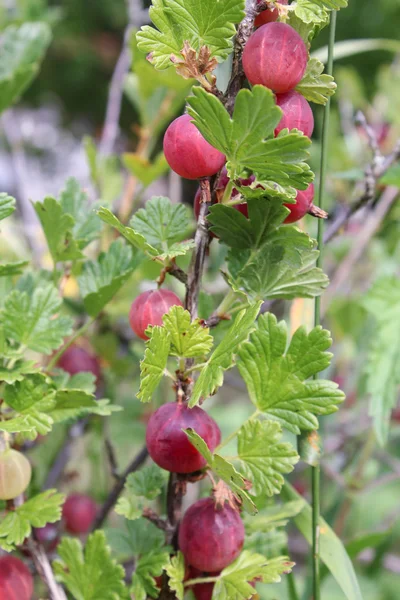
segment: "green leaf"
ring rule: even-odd
[[[348,0],[297,0],[295,7],[295,13],[300,19],[306,23],[316,23],[316,24],[325,22],[327,18],[327,12],[333,10],[338,10],[347,7],[348,3]]]
[[[337,86],[332,76],[325,74],[323,74],[324,66],[322,62],[315,58],[311,58],[308,62],[306,71],[300,83],[296,86],[296,90],[304,96],[308,101],[320,104],[325,105],[330,97],[335,93]]]
[[[220,600],[245,600],[251,597],[254,593],[254,589],[249,583],[255,579],[265,583],[275,583],[281,581],[281,575],[290,572],[294,564],[289,561],[287,557],[281,556],[268,561],[264,556],[258,554],[254,554],[246,550],[241,553],[238,559],[222,571],[215,585],[213,592],[213,598]]]
[[[60,203],[55,199],[51,197],[46,197],[42,203],[38,202],[34,203],[34,207],[42,225],[46,237],[50,252],[55,263],[62,261],[76,260],[84,257],[72,233],[75,221],[72,215],[65,213]]]
[[[136,588],[139,582],[145,593],[153,598],[158,598],[160,591],[155,584],[155,578],[161,575],[164,568],[169,563],[169,554],[168,550],[153,550],[141,556],[136,563],[135,568],[135,572],[133,576],[132,582]]]
[[[0,367],[0,381],[4,381],[6,383],[11,384],[17,381],[22,381],[25,377],[27,375],[36,373],[40,371],[41,367],[37,365],[36,361],[30,360],[19,359],[13,364],[11,368],[5,367]]]
[[[158,249],[165,249],[165,245],[168,247],[172,242],[180,241],[184,238],[190,222],[189,212],[188,207],[180,203],[174,204],[166,197],[154,197],[146,202],[145,208],[139,209],[133,216],[131,220],[131,227],[145,238],[148,243]]]
[[[158,258],[163,261],[170,260],[178,256],[183,256],[187,254],[191,250],[195,247],[195,240],[185,240],[185,241],[172,244],[167,250],[158,254]]]
[[[61,193],[59,201],[64,213],[71,215],[75,221],[72,229],[72,233],[78,244],[79,248],[83,248],[96,238],[101,231],[102,227],[100,220],[94,211],[95,206],[90,206],[87,194],[82,190],[78,181],[73,178],[69,178],[66,183],[66,187]]]
[[[228,282],[235,291],[243,291],[253,299],[281,298],[288,299],[319,296],[328,284],[328,278],[315,264],[319,253],[315,248],[316,242],[295,226],[279,226],[287,214],[287,209],[275,200],[264,198],[248,198],[249,219],[247,219],[236,210],[222,205],[212,207],[209,219],[214,226],[210,229],[219,235],[220,239],[232,247],[227,259],[229,269]]]
[[[124,568],[112,559],[110,549],[106,544],[105,534],[101,531],[96,531],[89,536],[86,543],[84,553],[80,540],[64,537],[56,549],[60,559],[53,562],[53,569],[58,580],[64,584],[69,592],[77,600],[115,600],[121,597],[125,597]]]
[[[22,544],[26,538],[30,536],[33,527],[38,528],[43,527],[48,523],[53,523],[60,520],[61,516],[61,507],[65,498],[65,496],[52,489],[44,492],[30,499],[7,514],[2,520],[0,524],[0,546],[5,548],[9,551]]]
[[[170,337],[171,348],[169,353],[174,356],[185,358],[195,358],[203,356],[210,352],[213,344],[213,339],[209,332],[209,328],[203,327],[198,318],[191,322],[190,313],[181,306],[173,306],[163,318],[163,324]]]
[[[336,535],[325,520],[320,517],[319,524],[320,531],[319,544],[320,554],[321,558],[341,588],[348,600],[362,600],[362,595],[352,563],[341,540]],[[304,508],[298,515],[294,517],[294,523],[310,545],[312,544],[312,511],[311,507],[294,489],[289,483],[286,482],[281,493],[284,501],[302,500],[305,504]]]
[[[151,336],[150,340],[146,342],[146,348],[144,358],[140,364],[140,389],[137,396],[142,402],[150,402],[154,392],[158,386],[163,376],[165,371],[170,350],[170,336],[167,330],[162,327],[155,326],[151,328]]]
[[[47,23],[33,22],[27,22],[19,27],[10,26],[3,32],[0,44],[0,113],[16,101],[27,87],[38,71],[46,50],[51,40],[51,31]]]
[[[150,10],[150,17],[157,29],[145,25],[137,35],[138,47],[142,52],[151,52],[151,60],[157,69],[164,69],[171,65],[171,55],[179,56],[186,40],[197,52],[204,46],[208,46],[212,56],[222,60],[226,59],[232,50],[232,39],[236,32],[235,25],[239,23],[244,16],[244,0],[238,0],[184,0],[153,0]]]
[[[6,336],[30,349],[40,353],[49,354],[61,345],[65,337],[72,333],[72,320],[68,317],[59,316],[62,300],[56,287],[51,284],[46,283],[43,285],[35,288],[31,294],[14,289],[6,298],[1,317],[3,323]]]
[[[246,341],[250,333],[255,327],[255,322],[262,302],[257,302],[238,313],[233,323],[223,339],[214,351],[203,368],[200,375],[195,384],[193,390],[189,403],[189,407],[195,406],[200,400],[214,394],[223,383],[224,371],[230,369],[234,364],[235,360],[235,356],[238,351],[241,344]]]
[[[378,441],[382,446],[387,442],[391,412],[396,405],[398,396],[398,387],[400,383],[400,280],[396,277],[384,276],[377,280],[364,298],[362,304],[370,314],[374,317],[376,325],[374,334],[371,338],[366,367],[367,380],[365,385],[370,396],[370,403],[369,412],[372,418]]]
[[[122,155],[124,166],[129,170],[131,174],[141,182],[144,187],[149,186],[154,181],[158,179],[168,171],[169,167],[164,155],[161,151],[154,159],[152,163],[147,159],[137,154],[131,153],[126,153]],[[184,205],[175,205],[179,207]]]
[[[247,534],[251,534],[257,532],[266,533],[278,527],[283,527],[287,524],[289,519],[297,515],[303,510],[305,503],[302,499],[287,502],[283,504],[277,504],[269,506],[256,515],[249,517],[245,516],[245,526]]]
[[[85,308],[90,316],[95,317],[100,313],[107,304],[121,288],[139,264],[140,258],[137,253],[123,243],[122,240],[117,240],[112,243],[107,252],[100,255],[97,261],[88,261],[84,263],[82,273],[78,279],[80,288],[83,298]]]
[[[255,494],[265,493],[269,496],[279,493],[284,481],[283,474],[290,473],[300,458],[290,443],[281,443],[282,431],[278,423],[271,421],[257,421],[253,420],[245,423],[239,431],[238,436],[238,455],[241,461],[241,469],[245,477],[253,483]]]
[[[198,450],[206,460],[209,466],[231,489],[240,501],[246,511],[253,515],[257,513],[257,509],[252,499],[246,491],[246,483],[243,477],[229,461],[217,454],[212,454],[209,449],[206,443],[193,429],[189,428],[185,432],[193,446]]]
[[[165,568],[169,578],[169,586],[172,591],[174,591],[178,600],[183,600],[184,594],[184,588],[183,581],[185,577],[186,568],[183,554],[179,550],[177,555],[170,558],[170,562]]]
[[[97,412],[98,403],[92,394],[79,389],[65,389],[57,391],[54,400],[54,407],[49,410],[49,414],[54,422],[58,422],[78,417],[84,414]]]
[[[0,193],[0,220],[3,220],[14,212],[16,208],[16,202],[14,198],[5,193]]]
[[[101,207],[97,212],[100,219],[117,230],[127,241],[137,249],[147,254],[151,257],[156,257],[158,254],[157,250],[152,246],[146,242],[145,238],[139,233],[133,230],[132,228],[124,226],[107,208]]]
[[[280,422],[283,426],[296,434],[300,434],[301,430],[318,429],[318,415],[331,414],[337,410],[337,405],[344,400],[344,395],[335,383],[320,379],[313,381],[303,381],[308,377],[326,368],[330,364],[331,354],[324,351],[332,345],[329,333],[320,327],[315,328],[307,335],[303,328],[296,332],[286,354],[287,330],[285,322],[278,322],[274,315],[267,313],[259,317],[257,330],[250,336],[250,341],[242,345],[239,351],[238,369],[246,383],[250,398],[257,408],[269,417]]]
[[[11,263],[4,264],[0,264],[0,277],[8,277],[18,275],[22,273],[23,268],[24,268],[30,263],[27,261],[20,261]]]
[[[255,85],[251,91],[246,89],[241,90],[237,96],[232,119],[218,98],[199,87],[192,88],[193,95],[188,98],[189,113],[194,119],[194,123],[209,143],[226,155],[230,175],[233,180],[246,169],[253,171],[261,181],[271,181],[284,186],[292,186],[298,189],[305,189],[314,177],[306,161],[309,156],[307,150],[311,141],[299,132],[282,131],[275,139],[274,131],[282,116],[281,110],[276,106],[273,93],[263,86]]]
[[[116,513],[124,516],[130,520],[135,520],[142,516],[143,510],[149,503],[145,501],[151,501],[161,494],[165,480],[163,472],[155,465],[151,465],[129,475],[125,484],[125,495],[119,498],[115,509]]]

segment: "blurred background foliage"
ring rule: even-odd
[[[134,58],[131,72],[126,79],[120,124],[121,130],[114,156],[98,156],[95,143],[101,139],[110,81],[123,44],[127,23],[125,0],[3,0],[0,6],[0,31],[10,24],[38,20],[50,23],[54,38],[39,75],[13,111],[13,127],[10,133],[4,120],[0,143],[0,188],[5,191],[37,200],[61,190],[68,175],[77,177],[92,198],[121,206],[127,198],[136,208],[153,194],[163,194],[192,204],[196,187],[168,173],[160,141],[167,125],[182,109],[190,84],[170,72],[156,73],[130,43]],[[370,217],[371,207],[364,208],[352,222],[346,233],[336,238],[325,250],[325,267],[334,285],[324,298],[325,325],[333,331],[335,360],[329,376],[336,378],[347,394],[346,404],[335,417],[322,420],[325,454],[323,461],[323,514],[348,545],[358,570],[365,600],[397,600],[400,569],[400,409],[394,412],[388,445],[379,449],[372,434],[368,408],[366,369],[370,363],[370,344],[378,336],[377,321],[364,302],[367,291],[383,275],[399,275],[400,206],[398,202],[391,206],[355,262],[349,259],[353,246],[364,243],[364,224]],[[122,468],[142,445],[149,408],[134,400],[144,344],[131,336],[126,319],[132,299],[159,275],[157,266],[146,261],[105,312],[89,343],[102,360],[104,394],[126,408],[105,422],[95,419],[74,450],[63,486],[90,491],[101,502],[110,483],[104,451],[104,435],[115,441],[118,460]],[[333,101],[330,134],[327,205],[333,217],[354,199],[371,154],[365,134],[354,122],[356,111],[362,109],[375,130],[383,153],[390,153],[400,136],[400,57],[389,51],[372,51],[343,58],[334,65],[339,90]],[[398,40],[400,17],[400,0],[349,0],[349,7],[338,14],[337,41],[371,38]],[[226,377],[227,385],[209,404],[225,435],[239,426],[250,409],[241,381],[235,374]],[[222,298],[223,282],[219,269],[224,259],[224,250],[216,241],[212,242],[201,304],[201,317],[209,315]],[[67,430],[62,425],[57,432],[31,451],[35,476],[34,485],[39,489]],[[11,220],[1,242],[3,256],[24,259],[30,251],[18,224]],[[312,302],[301,300],[277,306],[278,314],[289,318],[292,329],[312,322]],[[264,535],[264,551],[273,556],[285,541],[282,528]],[[313,169],[318,172],[322,111],[318,106],[311,161]],[[323,600],[343,600],[343,595],[330,577],[324,579]],[[285,586],[260,586],[261,598],[286,600]],[[290,539],[290,552],[300,565],[307,547],[294,532]],[[299,467],[291,479],[298,491],[308,497],[308,474]],[[67,285],[71,312],[79,317],[82,308],[76,301],[76,285],[72,276]],[[400,167],[393,167],[381,183],[381,193],[388,184],[400,187]],[[21,143],[24,148],[25,172],[22,182],[18,160]],[[328,33],[324,30],[313,46],[313,51],[326,44]],[[394,323],[393,340],[389,337],[383,350],[389,353],[400,323]],[[172,391],[164,387],[155,403],[164,401]],[[167,285],[182,295],[183,291],[178,282],[169,280]],[[375,378],[384,388],[389,381],[379,372]],[[313,233],[315,222],[308,217],[304,225]],[[25,214],[24,227],[29,229],[31,216]],[[344,268],[345,277],[338,282],[339,269]],[[221,336],[222,325],[214,333]],[[218,75],[224,80],[223,66]],[[0,285],[9,285],[4,277]],[[304,580],[305,599],[308,588]]]

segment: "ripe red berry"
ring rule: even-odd
[[[31,600],[33,593],[33,578],[27,566],[20,560],[14,556],[6,555],[1,557],[0,558],[0,600]]]
[[[53,523],[47,523],[44,527],[40,528],[36,528],[34,531],[37,541],[41,543],[44,547],[47,552],[53,552],[56,548],[59,542],[59,533],[57,524]]]
[[[183,306],[182,302],[172,291],[165,289],[158,289],[144,292],[137,297],[132,304],[129,314],[129,319],[131,327],[135,334],[143,340],[149,339],[145,332],[149,325],[156,326],[162,326],[162,317],[169,311],[172,306]]]
[[[8,500],[16,498],[26,490],[31,480],[31,466],[27,458],[19,451],[12,449],[8,449],[1,453],[0,454],[0,500]]]
[[[284,94],[277,95],[276,100],[276,104],[280,107],[283,112],[282,118],[275,130],[275,136],[277,136],[279,132],[285,128],[290,129],[297,129],[308,137],[311,137],[314,127],[314,117],[310,106],[306,99],[299,93],[295,91],[291,91]]]
[[[197,406],[191,409],[184,403],[173,402],[164,404],[154,412],[149,421],[146,432],[146,441],[149,454],[155,463],[167,471],[179,473],[190,473],[203,469],[207,462],[191,443],[183,430],[191,428],[204,439],[212,452],[220,442],[221,433],[217,424],[204,410]]]
[[[197,128],[191,121],[191,117],[186,114],[179,117],[172,122],[165,133],[163,145],[166,159],[171,169],[181,176],[187,179],[197,179],[213,175],[221,169],[225,162],[225,156],[206,141]]]
[[[293,89],[301,80],[307,67],[308,53],[305,44],[300,35],[290,26],[284,23],[267,23],[254,32],[246,44],[243,54],[243,67],[247,78],[251,84],[261,84],[278,93],[284,93]]]
[[[255,18],[254,25],[258,27],[268,23],[277,21],[279,17],[279,11],[276,7],[272,9],[268,9],[262,12]],[[288,5],[288,0],[279,0],[278,4],[284,5]],[[257,0],[257,2],[259,5],[262,0]]]
[[[93,499],[83,494],[71,494],[67,499],[63,507],[63,518],[66,530],[73,534],[84,534],[89,531],[95,519],[97,512],[97,506]]]
[[[243,523],[238,512],[226,503],[223,507],[217,507],[213,498],[203,498],[192,505],[185,513],[179,531],[179,546],[185,557],[186,562],[199,569],[208,572],[215,572],[220,571],[226,567],[238,557],[243,547],[245,531]]]
[[[307,214],[312,206],[313,202],[314,194],[314,185],[310,184],[308,188],[304,191],[298,190],[296,198],[296,204],[284,204],[291,212],[286,218],[284,222],[286,224],[293,223],[299,220]]]
[[[74,344],[67,348],[58,361],[57,366],[72,375],[82,372],[91,372],[96,378],[97,381],[100,377],[101,372],[99,362],[96,356],[92,354],[82,347]]]

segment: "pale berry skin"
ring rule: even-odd
[[[309,211],[313,203],[314,193],[314,186],[312,183],[307,189],[303,191],[299,190],[296,197],[296,204],[283,204],[291,211],[283,223],[288,224],[296,222],[305,216]]]
[[[6,555],[1,557],[0,558],[0,600],[31,600],[33,596],[33,578],[27,566],[20,560],[14,556]]]
[[[74,494],[69,495],[63,506],[63,517],[65,528],[69,533],[76,534],[85,534],[89,532],[93,524],[97,514],[97,506],[94,500],[88,496],[81,494]]]
[[[196,502],[185,512],[179,531],[179,547],[183,553],[187,563],[202,571],[211,572],[221,571],[235,560],[240,554],[243,546],[245,534],[244,527],[238,511],[226,504],[221,508],[216,506],[214,498],[203,498]]]
[[[19,451],[12,449],[8,449],[0,454],[0,500],[10,500],[16,498],[26,490],[30,482],[32,473],[31,466],[27,458]]]
[[[268,23],[277,21],[279,17],[279,11],[276,7],[272,9],[268,9],[260,13],[255,19],[254,23],[255,27],[259,27],[263,25]],[[284,5],[288,5],[288,0],[279,0],[278,4]],[[262,0],[258,0],[258,5]]]
[[[275,136],[277,136],[279,132],[286,128],[290,130],[297,129],[310,138],[313,132],[314,126],[314,119],[312,110],[306,99],[299,93],[295,91],[291,91],[284,94],[280,94],[276,96],[276,104],[280,107],[283,112],[282,118],[275,130]]]
[[[172,170],[182,177],[188,179],[198,179],[214,175],[220,170],[225,163],[225,156],[206,141],[195,125],[191,122],[192,118],[186,114],[179,117],[172,122],[165,133],[163,145],[165,157]]]
[[[131,327],[135,334],[140,338],[144,340],[149,339],[145,332],[149,325],[156,326],[163,326],[162,318],[169,311],[172,306],[183,306],[182,302],[176,294],[169,290],[165,289],[145,291],[135,299],[131,306],[129,314],[129,319]]]
[[[57,366],[67,372],[72,376],[82,372],[90,372],[96,377],[96,381],[100,379],[101,371],[99,362],[96,356],[90,353],[82,347],[73,344],[68,348],[65,351],[58,361]]]
[[[146,433],[146,442],[149,453],[154,462],[165,470],[177,473],[190,473],[198,471],[206,467],[206,461],[203,457],[191,443],[183,430],[191,428],[202,437],[211,451],[217,447],[221,439],[221,433],[217,424],[204,410],[199,407],[188,408],[187,403],[172,402],[164,404],[152,414],[148,423]]]
[[[243,53],[243,67],[247,78],[252,85],[260,84],[265,86],[277,93],[285,93],[293,89],[301,81],[306,69],[308,58],[308,53],[304,42],[299,34],[289,25],[277,22],[264,25],[255,31],[248,40]]]
[[[43,527],[34,529],[35,536],[38,542],[42,544],[47,552],[53,552],[56,548],[59,542],[59,533],[58,526],[54,523],[48,523]]]

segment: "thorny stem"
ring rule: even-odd
[[[49,592],[50,600],[68,600],[62,588],[56,581],[49,560],[43,547],[38,542],[34,542],[32,538],[29,538],[27,544],[28,544],[28,548],[37,572],[40,577],[45,584]]]
[[[319,524],[320,516],[320,464],[311,467],[312,501],[312,556],[313,578],[313,600],[320,600],[320,550],[319,546],[320,528]],[[322,144],[320,170],[320,181],[318,203],[318,208],[323,209],[323,200],[324,200],[329,134],[330,99],[329,97],[324,111],[322,135]],[[328,57],[327,74],[332,76],[333,68],[333,57],[336,26],[336,11],[332,11],[331,16]],[[318,233],[317,238],[318,242],[319,256],[317,260],[317,267],[321,267],[323,258],[322,252],[323,248],[323,228],[324,220],[318,219]],[[321,302],[320,297],[316,297],[315,302],[314,323],[317,327],[320,323]],[[318,373],[314,378],[318,379]]]

